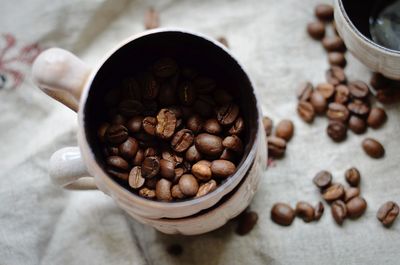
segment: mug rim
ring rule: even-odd
[[[88,142],[85,130],[84,113],[86,102],[93,82],[97,74],[100,69],[112,55],[129,43],[144,36],[160,33],[169,32],[175,32],[187,34],[204,39],[220,48],[233,59],[242,70],[248,79],[256,102],[256,107],[258,114],[257,126],[254,141],[259,137],[260,132],[259,128],[262,114],[258,99],[259,98],[255,89],[254,83],[246,70],[243,66],[227,48],[217,41],[201,33],[185,29],[173,27],[167,27],[149,30],[136,34],[130,36],[116,45],[110,51],[106,52],[104,57],[95,65],[86,81],[80,98],[78,114],[78,142],[85,164],[91,165],[87,167],[89,172],[96,180],[98,176],[105,182],[106,186],[102,185],[100,187],[96,184],[100,189],[105,188],[107,193],[110,194],[110,187],[114,187],[124,195],[134,199],[137,203],[141,203],[141,206],[148,207],[157,208],[165,210],[178,209],[182,207],[196,205],[206,202],[211,198],[217,195],[216,203],[222,199],[226,194],[221,191],[234,181],[240,182],[249,170],[256,155],[257,148],[252,147],[240,166],[236,170],[234,174],[212,192],[200,197],[182,201],[174,202],[170,202],[150,200],[133,193],[122,186],[109,176],[97,162],[93,151]],[[214,204],[212,204],[199,210],[205,209],[210,207]],[[228,193],[236,187],[235,185]],[[112,191],[110,195],[116,193]]]

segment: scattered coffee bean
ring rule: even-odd
[[[329,52],[328,55],[328,60],[330,64],[331,65],[335,65],[341,67],[345,67],[347,63],[346,59],[345,58],[344,53],[340,52]]]
[[[200,185],[197,193],[195,197],[200,197],[205,195],[213,191],[217,188],[217,184],[215,180],[211,180],[207,182]]]
[[[327,133],[330,138],[334,141],[336,142],[340,142],[346,139],[347,135],[347,128],[345,124],[339,121],[331,120],[327,128]]]
[[[262,121],[263,123],[264,129],[267,136],[270,136],[272,131],[273,125],[273,121],[268,117],[264,116]]]
[[[391,201],[387,201],[389,202],[384,203],[379,209],[376,216],[377,216],[377,218],[385,227],[389,227],[392,225],[399,214],[399,207],[396,202]]]
[[[360,100],[353,100],[352,102],[347,105],[348,110],[353,114],[357,115],[364,118],[368,116],[370,109],[370,107],[364,102]]]
[[[346,76],[344,72],[343,68],[342,68],[338,66],[331,66],[331,68],[326,71],[326,78],[327,82],[335,86],[342,84],[346,82]]]
[[[347,213],[348,217],[352,219],[355,219],[361,216],[365,211],[367,207],[367,204],[364,198],[359,197],[355,197],[351,199],[346,203]]]
[[[346,180],[351,186],[356,187],[359,185],[361,178],[360,172],[355,168],[353,167],[347,170],[346,170],[345,174],[345,178]]]
[[[286,147],[286,142],[284,139],[277,137],[273,136],[269,136],[271,137],[268,137],[267,142],[268,152],[271,156],[279,158],[279,157],[283,157],[284,153],[285,155]]]
[[[144,159],[141,166],[142,176],[145,178],[151,178],[155,176],[159,173],[160,167],[160,162],[158,157],[154,156],[149,156]]]
[[[314,178],[313,179],[314,184],[320,189],[322,190],[328,188],[331,184],[332,180],[332,176],[330,172],[324,170],[319,172],[318,172]]]
[[[171,146],[173,150],[180,153],[186,151],[192,144],[194,139],[193,132],[187,129],[183,129],[177,132],[176,132],[171,141]]]
[[[145,29],[149,30],[150,29],[154,29],[159,27],[160,25],[159,13],[153,8],[152,7],[148,9],[145,14],[144,23]]]
[[[296,206],[295,212],[297,216],[301,218],[305,222],[310,222],[314,220],[314,208],[309,203],[302,201],[301,201],[297,203]]]
[[[350,94],[350,92],[347,86],[342,84],[336,86],[336,92],[334,102],[337,103],[341,104],[345,104],[348,102]]]
[[[317,91],[314,91],[311,96],[310,101],[316,113],[321,114],[325,113],[326,108],[327,106],[327,102],[325,98],[322,94]]]
[[[332,202],[336,200],[340,200],[344,195],[344,189],[343,185],[339,184],[333,184],[323,191],[322,197],[328,202]]]
[[[385,152],[385,150],[381,143],[380,143],[376,140],[371,138],[367,138],[363,140],[362,145],[363,148],[366,154],[373,158],[380,158],[384,156]]]
[[[141,168],[140,166],[137,166],[133,167],[129,174],[129,180],[128,182],[130,187],[137,189],[141,188],[144,184],[145,183],[145,179],[142,177]]]
[[[358,80],[359,81],[354,81],[349,83],[348,86],[350,93],[352,97],[362,99],[366,98],[369,94],[369,88],[367,84],[363,82]]]
[[[322,23],[318,21],[313,22],[307,24],[307,31],[310,36],[314,39],[317,40],[321,40],[325,35],[325,25]]]
[[[117,156],[111,156],[107,158],[106,163],[110,166],[118,170],[125,171],[129,170],[129,166],[128,162],[121,157]]]
[[[346,205],[343,201],[339,200],[337,200],[332,203],[331,208],[332,215],[335,221],[338,225],[342,225],[344,220],[347,216],[347,209]]]
[[[199,186],[197,181],[195,177],[193,175],[189,174],[185,174],[181,176],[179,180],[179,187],[183,194],[187,196],[193,196],[197,194]]]
[[[170,201],[172,200],[171,187],[171,182],[163,178],[162,178],[157,182],[156,187],[156,196],[158,200],[163,201]]]
[[[297,110],[297,111],[299,115],[305,122],[310,123],[314,120],[315,115],[315,111],[313,105],[310,103],[305,101],[301,101],[298,103]]]
[[[350,114],[349,115],[349,110],[344,105],[337,103],[330,103],[328,107],[327,115],[330,120],[332,120],[339,121],[344,123],[347,122],[348,119]]]
[[[328,4],[318,4],[315,8],[315,16],[322,21],[324,21],[329,22],[333,20],[333,12],[334,10],[332,6]]]
[[[367,126],[366,121],[355,115],[351,115],[349,121],[348,126],[350,130],[356,134],[362,134],[367,130]]]
[[[275,204],[274,204],[271,210],[271,219],[276,223],[283,226],[289,226],[293,221],[295,217],[295,212],[290,206],[290,205],[283,203],[277,203]]]
[[[292,121],[288,120],[283,120],[279,122],[276,127],[276,136],[285,140],[288,141],[292,138],[294,131],[294,126]]]
[[[342,52],[346,50],[343,40],[338,36],[327,36],[322,39],[322,44],[326,51],[331,52]]]
[[[328,83],[321,83],[317,85],[316,90],[318,92],[323,95],[326,100],[328,100],[333,96],[335,92],[335,88],[332,84]]]
[[[318,202],[314,209],[314,220],[318,221],[321,217],[323,215],[324,209],[324,204],[323,206],[322,202]]]
[[[236,233],[241,236],[244,235],[248,234],[254,227],[257,223],[258,219],[258,215],[257,213],[253,211],[249,211],[249,212],[242,213],[239,218],[238,226],[236,230]]]
[[[211,162],[211,171],[213,176],[222,178],[226,178],[233,174],[235,172],[236,168],[235,164],[227,160],[215,160]]]
[[[359,196],[360,194],[360,190],[359,188],[351,187],[347,187],[349,188],[345,188],[344,201],[345,202],[347,202],[355,197]]]
[[[302,82],[297,89],[296,94],[297,92],[297,97],[299,101],[308,101],[310,98],[313,91],[313,85],[309,82]]]
[[[215,157],[220,155],[224,149],[222,145],[222,139],[218,136],[216,136],[211,134],[203,133],[202,133],[197,136],[196,137],[194,142],[195,142],[196,149],[200,151],[202,153],[209,156]]]
[[[375,108],[372,108],[367,119],[367,125],[375,129],[380,127],[387,119],[387,117],[386,113],[384,109],[377,107],[373,107]]]
[[[179,256],[183,253],[183,249],[181,245],[175,244],[171,244],[173,245],[169,245],[167,249],[167,252],[171,255],[175,256]]]
[[[192,174],[196,176],[199,180],[206,181],[210,179],[211,179],[212,175],[211,166],[211,162],[210,162],[206,160],[201,160],[193,165],[191,170]]]

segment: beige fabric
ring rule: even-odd
[[[333,144],[325,134],[326,119],[318,118],[312,126],[303,123],[296,115],[294,89],[301,79],[316,83],[324,80],[324,71],[327,67],[327,59],[321,46],[308,38],[305,32],[306,23],[312,20],[313,7],[318,0],[296,1],[231,1],[227,0],[189,1],[158,0],[151,3],[161,12],[161,25],[185,27],[216,37],[222,35],[226,36],[233,52],[244,64],[257,85],[263,110],[276,121],[283,118],[292,118],[296,127],[295,136],[289,144],[286,157],[264,174],[261,186],[251,207],[259,213],[260,221],[249,236],[239,237],[234,232],[235,224],[230,224],[214,232],[199,237],[166,236],[136,222],[128,217],[106,196],[99,192],[77,192],[63,191],[50,184],[46,167],[50,155],[59,148],[76,144],[76,114],[49,98],[33,86],[29,78],[29,65],[15,66],[28,75],[18,88],[0,90],[0,155],[0,264],[29,264],[287,264],[399,264],[400,228],[399,220],[390,230],[382,228],[375,218],[377,207],[386,200],[400,201],[400,189],[398,171],[400,143],[398,139],[400,119],[398,106],[388,107],[389,122],[380,130],[369,130],[367,135],[380,139],[386,148],[387,154],[383,160],[371,160],[359,149],[363,137],[351,134],[344,144]],[[28,43],[39,42],[42,47],[60,46],[76,53],[92,66],[112,47],[127,36],[141,31],[144,12],[149,5],[148,1],[109,0],[71,1],[20,0],[2,2],[1,31],[11,33],[17,38],[19,48]],[[299,199],[317,203],[320,196],[310,180],[318,170],[327,169],[333,172],[336,181],[342,182],[345,169],[353,165],[359,167],[363,177],[361,186],[362,194],[368,201],[367,213],[357,221],[346,221],[342,228],[335,225],[328,209],[318,223],[305,224],[297,219],[291,227],[281,227],[271,223],[269,211],[274,202],[283,201],[294,205]],[[348,54],[349,65],[346,70],[350,78],[369,79],[369,71]],[[180,258],[168,255],[164,249],[171,243],[183,244],[184,252]]]

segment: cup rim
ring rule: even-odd
[[[244,67],[226,47],[212,38],[200,33],[185,29],[173,27],[167,27],[149,30],[136,34],[132,35],[119,43],[104,56],[96,65],[92,70],[90,75],[87,79],[80,98],[78,114],[78,143],[84,160],[87,165],[91,165],[88,169],[89,173],[95,177],[100,177],[105,183],[107,187],[101,186],[110,191],[110,187],[114,187],[119,192],[135,200],[135,204],[140,202],[141,206],[162,209],[166,211],[187,206],[199,205],[216,196],[216,203],[224,196],[234,189],[236,185],[226,193],[221,192],[233,182],[237,180],[237,185],[242,180],[251,166],[256,154],[257,148],[251,148],[241,166],[237,168],[233,176],[229,177],[225,182],[212,192],[198,198],[193,198],[188,200],[173,202],[155,201],[140,197],[140,196],[131,192],[119,184],[104,171],[96,161],[95,156],[88,142],[84,127],[85,124],[84,119],[85,115],[84,110],[87,99],[92,83],[96,76],[99,70],[112,55],[127,44],[136,39],[149,35],[166,32],[175,32],[187,34],[202,38],[219,47],[233,59],[246,75],[248,79],[256,101],[256,108],[258,112],[258,117],[257,126],[260,127],[261,121],[261,110],[253,81]],[[257,128],[254,142],[259,136],[260,128]],[[116,192],[111,192],[113,194]],[[211,207],[212,205],[207,206]]]

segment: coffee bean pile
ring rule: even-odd
[[[172,58],[162,58],[155,62],[150,71],[124,80],[118,98],[107,94],[105,104],[113,115],[98,128],[99,141],[103,144],[107,173],[129,186],[132,191],[142,197],[164,201],[176,201],[203,196],[211,192],[236,171],[236,164],[241,158],[244,146],[242,138],[245,127],[244,121],[240,114],[240,110],[233,97],[227,90],[220,88],[214,80],[201,75],[191,68],[180,68]],[[115,93],[115,88],[109,94]],[[115,102],[109,102],[112,97]]]
[[[268,156],[276,158],[282,158],[285,154],[287,142],[291,139],[294,133],[294,125],[292,121],[286,119],[282,120],[277,124],[274,135],[272,135],[273,127],[273,121],[269,117],[265,116],[263,118],[263,124],[264,128],[267,138],[268,142],[267,146],[268,150]]]

